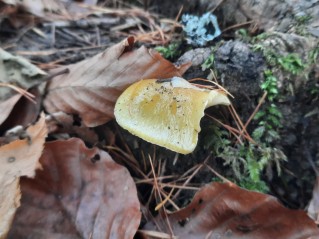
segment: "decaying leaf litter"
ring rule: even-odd
[[[34,155],[33,159],[40,162],[42,169],[38,169],[34,179],[22,178],[20,182],[22,196],[21,205],[10,228],[9,237],[13,238],[31,235],[37,238],[52,236],[67,238],[132,238],[139,226],[141,230],[136,237],[167,238],[173,237],[194,238],[223,235],[236,238],[269,238],[270,234],[282,238],[315,238],[318,234],[315,224],[304,212],[297,212],[285,208],[268,196],[246,191],[230,183],[213,183],[200,189],[204,183],[212,180],[213,175],[226,174],[214,171],[213,155],[205,150],[196,152],[188,158],[157,148],[135,138],[122,130],[112,121],[102,125],[113,118],[113,108],[117,98],[125,88],[137,81],[149,78],[160,79],[183,75],[189,64],[177,67],[165,60],[157,53],[144,47],[134,49],[132,36],[120,42],[119,35],[112,37],[118,40],[106,44],[113,46],[91,58],[86,54],[93,55],[105,47],[101,46],[101,28],[95,27],[94,33],[84,34],[85,30],[75,31],[55,27],[53,31],[68,35],[61,50],[46,47],[44,51],[16,50],[17,54],[28,56],[42,69],[54,69],[48,73],[46,88],[39,88],[44,100],[39,97],[35,97],[38,106],[44,106],[49,132],[42,156]],[[170,20],[167,28],[159,27],[150,14],[140,9],[132,9],[126,10],[106,8],[93,4],[84,8],[94,12],[114,13],[120,18],[126,14],[134,19],[133,23],[118,25],[118,21],[109,19],[115,30],[122,30],[121,34],[137,34],[136,38],[150,44],[167,43],[177,33],[172,30],[180,24]],[[19,124],[26,126],[35,122],[40,113],[40,107],[20,113],[20,109],[33,104],[29,100],[23,101],[14,98],[10,103],[2,101],[5,109],[11,108],[3,119],[9,123],[0,125],[2,133]],[[3,135],[1,149],[22,139],[28,147],[35,146],[41,151],[41,147],[35,144],[28,132],[19,127]],[[238,129],[227,124],[223,119],[225,115],[215,112],[213,116],[240,140],[249,137],[242,122],[238,121]],[[70,9],[65,8],[52,19],[63,19],[60,26],[70,26]],[[36,39],[47,35],[39,28],[29,27],[24,29],[37,35]],[[269,214],[273,211],[279,214],[276,221],[269,221]],[[89,16],[89,12],[79,10],[82,6],[71,10],[82,12],[77,17]],[[171,170],[172,162],[177,168],[181,161],[184,166],[181,170]],[[51,44],[62,44],[61,39],[51,39]],[[8,93],[7,100],[20,90],[16,89]],[[11,22],[15,22],[14,13],[7,14]],[[80,54],[71,52],[79,50],[92,52]],[[195,191],[199,191],[191,203],[187,206]],[[15,189],[9,195],[18,195],[20,191]],[[5,156],[4,161],[11,163],[11,157]],[[5,235],[9,227],[4,225],[5,230],[0,235]],[[99,18],[88,18],[87,24]],[[31,12],[40,18],[42,13]],[[145,25],[144,17],[151,17]],[[70,36],[78,41],[70,43]],[[10,45],[4,44],[5,49],[10,50]],[[142,224],[140,220],[140,209],[143,216]],[[8,207],[9,212],[13,216],[12,207]],[[28,119],[22,122],[14,118]],[[311,214],[315,210],[312,202]],[[109,172],[115,174],[109,178]],[[216,193],[210,196],[210,190]],[[26,220],[31,216],[35,220]],[[130,171],[132,178],[124,167]],[[201,183],[193,185],[192,181]],[[113,161],[106,152],[112,155]],[[21,151],[16,149],[15,155]],[[291,222],[291,218],[299,219]]]
[[[0,147],[1,157],[1,177],[0,181],[1,185],[1,213],[2,221],[0,229],[0,236],[3,237],[7,234],[11,226],[16,209],[20,206],[20,201],[21,195],[19,181],[20,177],[24,176],[29,177],[34,177],[36,169],[41,168],[38,159],[41,155],[47,134],[47,130],[45,122],[44,114],[41,114],[39,121],[34,125],[27,128],[25,133],[27,137],[19,139],[17,139]]]
[[[112,238],[114,234],[118,238],[132,238],[135,233],[140,222],[140,208],[135,185],[127,170],[114,162],[106,152],[96,148],[88,149],[79,138],[72,138],[68,140],[60,140],[45,143],[43,154],[39,160],[43,170],[38,171],[34,179],[21,181],[22,194],[24,194],[19,210],[9,236],[13,238],[22,238],[26,235],[32,235],[39,238],[59,236],[65,238]]]

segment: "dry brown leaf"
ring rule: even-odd
[[[3,2],[9,5],[17,7],[20,7],[24,9],[28,12],[36,16],[41,17],[45,17],[48,13],[49,12],[58,12],[65,11],[64,5],[63,5],[61,1],[55,0],[0,0]]]
[[[3,50],[0,47],[0,73],[1,77],[0,94],[0,125],[6,121],[9,121],[6,127],[1,127],[0,132],[19,124],[25,126],[29,123],[33,122],[38,115],[40,106],[40,95],[36,87],[40,83],[42,82],[46,73],[31,63],[26,59],[19,56],[15,56],[8,52]],[[30,94],[37,94],[37,105],[31,102],[22,96],[23,95],[31,99]],[[20,114],[18,115],[14,115],[10,119],[10,115],[14,109]],[[32,92],[28,92],[24,89],[31,89]],[[19,106],[16,105],[18,102]]]
[[[10,102],[6,101],[0,104],[0,113],[2,107],[7,107],[11,110],[5,110],[7,118],[4,118],[1,113],[0,120],[0,133],[1,133],[18,125],[25,127],[31,123],[35,122],[39,114],[41,106],[41,96],[39,91],[37,87],[34,87],[27,92],[31,93],[34,97],[34,102],[32,102],[28,99],[20,95],[16,95],[10,98],[9,100],[14,97],[18,97],[20,99],[16,102]]]
[[[44,170],[38,170],[35,179],[22,178],[21,183],[22,196],[21,205],[14,219],[13,225],[9,234],[9,238],[25,238],[26,234],[30,238],[89,238],[93,239],[114,238],[124,239],[133,237],[140,223],[140,207],[134,182],[126,168],[115,163],[107,153],[97,148],[88,149],[80,139],[74,138],[64,141],[63,140],[46,143],[40,162]]]
[[[1,111],[0,118],[0,125],[7,119],[11,112],[14,107],[19,100],[22,96],[21,94],[16,94],[12,96],[11,97],[4,101],[0,102],[0,113]]]
[[[27,59],[20,56],[16,56],[0,48],[0,67],[1,83],[6,84],[11,84],[20,87],[24,89],[28,89],[33,87],[44,81],[45,72],[29,62]],[[13,91],[10,87],[0,87],[0,100],[7,100],[11,96]]]
[[[261,239],[278,238],[284,239],[319,238],[319,231],[314,222],[308,217],[304,211],[297,211],[288,209],[281,205],[274,197],[267,195],[242,189],[235,185],[230,183],[213,183],[202,188],[195,196],[192,202],[185,208],[169,215],[168,219],[175,236],[185,239],[216,238],[244,238],[246,239],[255,238]],[[165,219],[158,217],[156,221],[161,231],[169,233]],[[159,230],[152,223],[148,223],[144,229]]]
[[[0,5],[0,12],[3,18],[8,18],[12,25],[16,28],[24,27],[29,24],[33,24],[38,21],[43,20],[48,21],[75,20],[79,19],[84,18],[95,12],[89,9],[88,10],[88,6],[95,6],[98,0],[90,0],[76,1],[42,0],[0,0],[0,3],[5,3]]]
[[[163,58],[159,53],[151,51],[143,47],[133,51],[134,38],[130,37],[125,40],[111,47],[105,51],[91,58],[69,66],[68,67],[71,73],[55,77],[48,86],[48,94],[44,101],[44,104],[48,112],[52,113],[60,111],[70,114],[78,114],[82,119],[85,125],[91,127],[100,125],[114,118],[113,112],[115,103],[119,95],[131,84],[142,79],[159,78],[169,78],[175,76],[180,76],[185,72],[189,65],[185,65],[178,68],[168,61]]]
[[[0,238],[4,237],[9,229],[12,220],[15,212],[20,204],[20,196],[19,177],[24,176],[33,177],[36,169],[41,165],[38,162],[41,155],[47,132],[44,115],[42,113],[40,120],[35,124],[26,129],[27,136],[25,139],[17,140],[1,147],[0,148],[0,186],[1,190],[0,195]]]

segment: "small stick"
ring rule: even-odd
[[[236,24],[227,28],[226,28],[222,31],[223,33],[227,31],[232,29],[241,27],[247,25],[254,23],[254,20],[253,20],[243,23]]]
[[[50,80],[57,76],[65,74],[68,74],[70,72],[69,68],[66,68],[62,70],[51,74],[46,76],[44,79],[46,81]]]

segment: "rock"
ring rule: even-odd
[[[186,63],[191,62],[192,64],[191,68],[187,70],[186,74],[184,76],[185,79],[201,78],[205,78],[206,80],[208,73],[203,72],[201,66],[210,55],[212,51],[211,48],[198,48],[187,51],[174,63],[177,65],[181,65]]]
[[[260,85],[262,81],[263,77],[263,71],[265,68],[265,62],[262,55],[259,53],[255,52],[250,49],[249,45],[239,41],[231,41],[233,40],[227,42],[217,49],[215,53],[215,62],[214,66],[222,83],[230,92],[236,96],[244,95],[249,96],[257,95],[260,91]]]
[[[217,15],[220,26],[226,27],[247,22],[253,20],[260,30],[267,31],[292,32],[296,32],[301,25],[307,25],[306,30],[314,36],[318,38],[319,24],[319,2],[316,0],[282,0],[284,1],[274,0],[265,1],[257,0],[224,0],[220,5],[220,1],[200,0],[201,9],[217,9],[213,13]]]
[[[267,51],[271,51],[278,55],[278,57],[285,57],[289,54],[294,54],[298,56],[301,60],[305,68],[302,73],[293,76],[288,72],[284,71],[278,66],[272,67],[272,70],[275,74],[278,80],[278,88],[284,90],[288,88],[287,84],[291,84],[297,90],[301,86],[306,83],[307,79],[303,76],[310,74],[308,73],[312,70],[311,67],[306,67],[309,57],[310,52],[315,46],[315,41],[306,37],[294,34],[275,32],[268,32],[266,39],[265,39],[258,43],[264,47]],[[294,80],[288,81],[289,78]]]
[[[260,88],[259,86],[263,78],[263,71],[265,67],[265,62],[261,53],[258,53],[251,50],[248,44],[238,41],[231,41],[226,42],[216,49],[214,53],[214,64],[211,68],[216,71],[218,75],[218,79],[221,80],[221,84],[226,87],[227,90],[236,97],[258,95]],[[180,65],[188,62],[192,62],[192,67],[186,74],[185,79],[197,78],[206,78],[209,73],[209,70],[203,71],[201,66],[212,53],[211,48],[198,48],[186,52],[179,58],[176,64]]]
[[[216,8],[216,13],[214,12],[219,17],[219,21],[222,21],[224,26],[230,26],[236,24],[244,23],[252,20],[256,22],[261,29],[265,30],[276,29],[282,19],[287,17],[287,15],[292,15],[292,9],[286,1],[271,0],[267,1],[245,0],[224,0],[218,7],[219,1],[201,0],[202,5],[209,9],[213,9]]]
[[[192,62],[192,67],[196,67],[199,66],[204,63],[204,62],[210,55],[212,51],[210,48],[195,48],[197,49],[193,49],[186,52],[180,57],[176,63],[177,65],[181,65],[186,63],[188,62]]]

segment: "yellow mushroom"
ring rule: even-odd
[[[115,106],[115,118],[119,125],[133,134],[147,141],[169,149],[176,152],[184,154],[190,153],[195,149],[198,139],[198,134],[201,130],[200,125],[200,121],[204,114],[204,110],[211,106],[219,104],[229,105],[230,101],[227,97],[225,92],[221,90],[210,90],[199,88],[191,84],[182,78],[176,77],[166,80],[158,80],[154,79],[142,80],[133,84],[124,91],[118,99]]]

